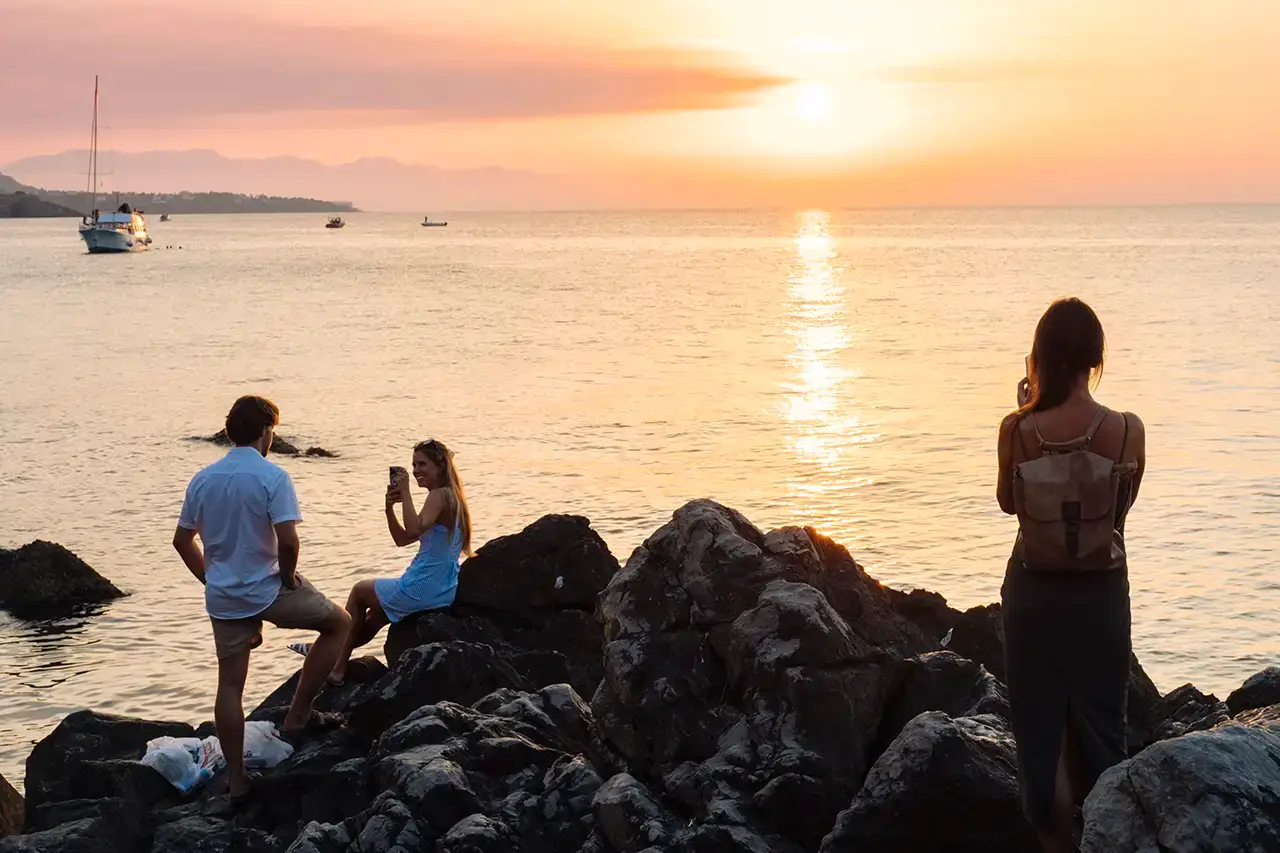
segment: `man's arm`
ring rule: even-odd
[[[300,548],[300,542],[297,532],[296,521],[289,520],[274,525],[278,546],[278,557],[281,581],[288,590],[297,588],[296,572]]]
[[[176,529],[172,542],[174,547],[179,553],[188,569],[202,584],[206,584],[204,555],[199,545],[196,541],[196,531],[179,525]]]

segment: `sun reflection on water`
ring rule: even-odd
[[[852,385],[859,373],[847,366],[846,352],[854,342],[849,325],[847,295],[835,239],[830,235],[830,215],[823,210],[798,213],[793,245],[795,256],[787,298],[788,332],[794,344],[788,360],[794,371],[782,384],[784,394],[783,415],[788,423],[787,442],[794,455],[810,469],[791,483],[795,496],[810,500],[806,510],[821,518],[829,509],[823,499],[869,482],[859,475],[850,457],[858,444],[874,440],[859,417]]]

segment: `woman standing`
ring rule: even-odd
[[[419,550],[401,577],[370,579],[355,583],[345,607],[352,617],[346,644],[328,679],[338,685],[345,679],[346,668],[353,650],[370,642],[383,627],[416,613],[451,606],[456,593],[460,555],[470,556],[471,520],[463,486],[450,450],[441,442],[433,439],[415,445],[412,458],[413,480],[428,491],[421,510],[416,510],[407,472],[397,468],[397,478],[386,491],[386,518],[391,538],[400,548],[418,541]]]
[[[1003,419],[999,432],[997,497],[1003,512],[1018,515],[1020,527],[1001,591],[1007,675],[1024,810],[1047,853],[1077,850],[1080,828],[1079,806],[1103,770],[1127,758],[1126,707],[1130,657],[1129,589],[1123,536],[1126,516],[1139,491],[1145,465],[1145,428],[1136,414],[1112,411],[1098,403],[1091,394],[1102,374],[1105,340],[1099,319],[1086,303],[1074,298],[1053,302],[1038,324],[1025,378],[1018,388],[1018,409]]]

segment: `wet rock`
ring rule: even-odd
[[[1177,737],[1193,732],[1206,730],[1229,719],[1231,714],[1227,705],[1212,694],[1206,695],[1189,683],[1172,691],[1157,702],[1151,711],[1154,722],[1154,742]]]
[[[1245,711],[1280,704],[1280,667],[1273,666],[1265,669],[1248,678],[1244,683],[1227,697],[1226,704],[1233,716]]]
[[[309,458],[337,458],[339,454],[317,446],[313,446],[306,449],[302,455]]]
[[[1082,853],[1135,853],[1158,850],[1162,853],[1200,853],[1204,851],[1280,851],[1280,723],[1280,714],[1256,714],[1256,720],[1245,725],[1233,720],[1212,729],[1158,742],[1136,756],[1104,772],[1085,801]]]
[[[583,695],[591,696],[600,680],[602,632],[594,614],[597,597],[618,569],[618,562],[584,516],[547,515],[515,534],[491,540],[462,565],[456,600],[449,610],[430,612],[390,627],[384,651],[389,662],[396,661],[404,649],[429,642],[455,640],[490,643],[502,658],[535,685],[567,681]]]
[[[24,801],[22,797],[2,775],[0,775],[0,838],[22,832],[24,823]]]
[[[0,608],[19,618],[50,618],[71,614],[89,605],[104,603],[125,596],[122,592],[67,549],[55,543],[37,540],[16,549],[0,549]]]
[[[859,792],[821,844],[821,853],[926,853],[959,850],[980,850],[986,853],[1034,853],[1039,849],[1033,831],[1021,815],[1013,738],[1002,718],[991,716],[952,718],[942,712],[927,712],[912,720],[872,768]]]
[[[151,768],[137,762],[144,755],[147,741],[161,736],[188,737],[195,733],[186,723],[153,722],[81,710],[66,717],[58,727],[36,745],[26,762],[26,825],[29,832],[51,828],[61,822],[58,806],[109,799],[117,806],[107,810],[106,815],[123,816],[137,824],[146,823],[146,814],[155,809],[175,804],[181,799],[175,789]]]
[[[287,440],[278,435],[273,435],[273,439],[268,452],[272,454],[295,456],[300,454],[299,449]],[[205,437],[194,437],[198,440],[207,441],[216,445],[229,447],[233,445],[224,428],[211,436]],[[316,450],[321,450],[321,448],[312,448]]]

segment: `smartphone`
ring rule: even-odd
[[[394,486],[396,483],[396,466],[389,466],[389,485]]]

